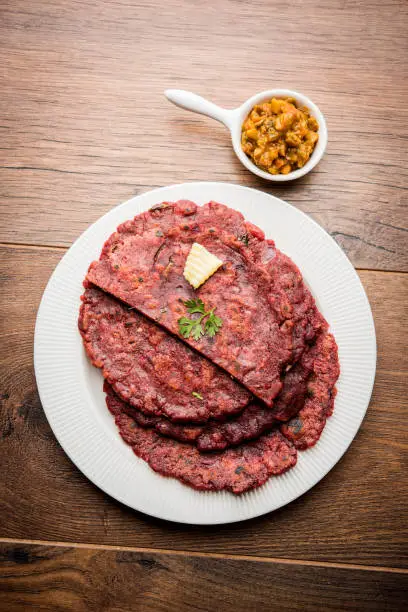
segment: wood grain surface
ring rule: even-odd
[[[275,2],[268,0],[210,0],[204,3],[186,0],[127,2],[119,0],[101,2],[68,0],[2,0],[0,18],[0,61],[2,68],[0,176],[1,192],[0,241],[39,244],[68,245],[93,221],[116,204],[152,187],[193,180],[215,180],[241,183],[266,190],[295,204],[322,224],[344,248],[356,266],[375,269],[408,270],[408,256],[406,251],[407,141],[406,101],[408,93],[407,46],[408,3],[394,2],[338,0]],[[226,130],[214,121],[174,108],[162,95],[167,86],[193,90],[227,107],[237,106],[258,91],[285,86],[306,93],[320,106],[328,121],[329,145],[325,157],[315,171],[293,184],[271,185],[248,173],[234,156]]]
[[[1,0],[0,9],[0,587],[0,611],[27,610],[235,610],[407,610],[408,553],[407,376],[408,279],[407,210],[408,124],[406,120],[408,3],[398,0],[320,0],[281,2],[266,0],[167,0],[101,0]],[[109,498],[83,476],[60,448],[47,422],[37,392],[33,368],[33,333],[36,313],[47,279],[67,248],[88,225],[119,202],[158,186],[198,180],[226,181],[254,187],[287,200],[316,219],[344,249],[358,270],[373,310],[378,340],[378,369],[372,400],[361,428],[347,453],[330,474],[306,495],[274,513],[244,523],[206,528],[173,524],[147,517]],[[329,146],[318,168],[299,181],[280,185],[266,183],[246,171],[234,156],[226,129],[209,119],[179,110],[165,100],[163,90],[170,87],[192,90],[228,108],[236,106],[258,91],[283,86],[303,92],[319,105],[328,122]]]
[[[128,610],[130,601],[132,610],[163,611],[186,610],[223,610],[227,612],[245,612],[249,610],[326,612],[330,610],[365,611],[400,611],[408,604],[408,574],[368,568],[343,568],[313,564],[303,565],[257,560],[222,558],[195,555],[171,554],[126,550],[101,550],[90,548],[0,543],[0,606],[10,611],[32,608],[53,611],[79,611]]]

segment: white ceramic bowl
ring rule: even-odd
[[[237,156],[243,165],[253,173],[269,181],[281,182],[293,180],[305,175],[316,166],[322,157],[326,148],[328,139],[326,123],[323,115],[319,109],[309,98],[295,91],[284,89],[274,89],[261,92],[253,96],[238,108],[231,110],[222,108],[194,93],[175,89],[168,89],[164,93],[171,102],[180,107],[212,118],[222,123],[230,130],[233,148]],[[243,122],[254,105],[272,98],[291,97],[298,101],[301,106],[306,106],[319,125],[319,139],[309,160],[303,167],[293,171],[286,175],[273,175],[257,167],[247,156],[241,148],[241,131]]]

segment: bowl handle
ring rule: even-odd
[[[222,108],[194,93],[177,89],[167,89],[164,93],[168,100],[177,106],[193,112],[205,115],[218,121],[224,124],[226,127],[231,128],[233,116],[233,111]]]

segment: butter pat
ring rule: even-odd
[[[193,243],[185,264],[184,273],[185,279],[196,289],[204,283],[208,278],[214,274],[223,263],[220,259],[211,253],[204,247],[197,243]]]

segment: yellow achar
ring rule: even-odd
[[[241,143],[243,151],[259,168],[272,174],[287,174],[294,170],[303,167],[312,154],[318,139],[318,123],[306,107],[298,107],[296,101],[292,98],[280,99],[274,98],[268,102],[255,105],[246,118],[242,127]]]

